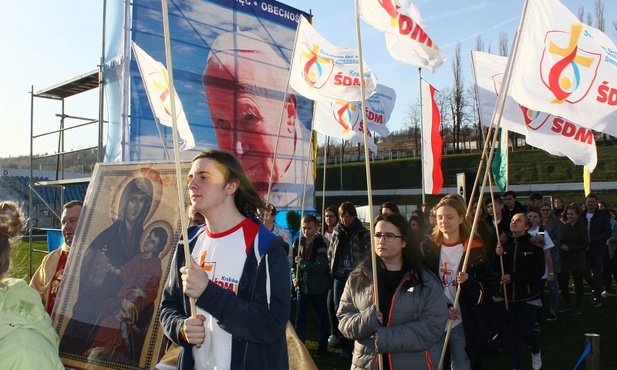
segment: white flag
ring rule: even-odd
[[[317,32],[305,18],[301,16],[298,28],[291,67],[290,78],[290,85],[298,93],[310,99],[317,101],[335,101],[339,100],[352,101],[360,101],[361,97],[359,63],[360,59],[357,50],[335,46],[331,44]],[[363,66],[365,91],[366,97],[370,96],[377,86],[377,78],[364,62]]]
[[[574,163],[578,165],[585,165],[592,173],[597,163],[597,153],[593,131],[554,115],[528,109],[520,105],[508,96],[506,100],[500,126],[506,129],[526,136],[526,142],[530,145],[546,151],[552,155],[568,157]],[[476,51],[473,51],[473,66],[475,74],[482,124],[486,125],[490,124],[492,114],[496,104],[503,74],[507,63],[507,58]]]
[[[132,46],[149,102],[155,117],[162,124],[169,127],[173,127],[171,112],[171,101],[169,95],[169,84],[167,71],[163,64],[155,60],[135,43],[132,41]],[[176,122],[179,136],[182,140],[180,150],[187,150],[195,147],[195,141],[191,130],[183,109],[177,90],[175,96]]]
[[[520,31],[520,43],[514,59],[510,90],[509,94],[518,102],[528,108],[557,115],[591,129],[613,135],[617,135],[617,47],[605,34],[594,28],[581,23],[570,11],[557,0],[535,0],[529,2],[528,11]]]
[[[396,101],[396,94],[392,88],[379,84],[371,97],[367,99],[365,104],[368,127],[370,131],[373,131],[384,137],[389,135],[389,130],[386,125],[389,120]],[[359,107],[361,107],[361,102],[353,102]]]
[[[445,56],[424,30],[426,24],[422,19],[416,6],[410,0],[363,0],[358,2],[359,13],[366,22],[381,31],[385,32],[386,44],[388,51],[395,60],[423,68],[433,72],[445,62]]]
[[[335,102],[315,102],[313,130],[329,136],[349,140],[353,142],[364,143],[364,133],[363,135],[364,126],[362,121],[361,106],[356,102],[337,101]],[[370,129],[367,133],[369,150],[377,154],[377,147]]]

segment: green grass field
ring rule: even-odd
[[[595,333],[601,335],[600,342],[602,365],[602,369],[617,369],[617,321],[613,318],[617,310],[617,296],[613,295],[606,299],[602,299],[602,306],[598,308],[590,308],[591,296],[587,292],[584,302],[582,315],[576,315],[572,312],[560,314],[557,321],[551,322],[546,321],[542,322],[541,344],[544,369],[572,369],[585,348],[584,333]],[[12,265],[9,276],[29,279],[29,247],[27,242],[23,242],[12,250]],[[350,369],[350,360],[339,360],[340,348],[330,348],[326,356],[314,359],[320,370]],[[483,368],[493,370],[509,369],[509,355],[507,350],[501,353],[497,353],[483,362]],[[317,321],[312,307],[309,311],[309,317],[307,329],[307,338],[317,339]],[[37,268],[44,256],[42,252],[33,252],[33,269]],[[308,339],[306,343],[311,354],[317,350],[317,341]],[[524,354],[525,368],[530,368],[530,356],[527,350]],[[46,249],[46,242],[36,242],[33,248],[42,250]],[[290,316],[293,324],[295,315],[295,303]],[[580,369],[585,369],[584,362]]]

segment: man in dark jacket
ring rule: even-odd
[[[602,290],[602,272],[604,260],[604,256],[607,251],[607,241],[611,235],[612,229],[609,216],[605,211],[597,208],[598,201],[597,196],[594,192],[587,195],[585,202],[586,210],[580,218],[587,227],[588,233],[590,238],[590,242],[586,257],[586,262],[585,279],[592,288],[593,296],[592,307],[601,307],[600,299]]]
[[[270,369],[285,370],[289,369],[285,330],[290,314],[289,292],[291,288],[287,255],[288,245],[269,231],[255,216],[258,209],[265,205],[244,173],[238,160],[229,153],[219,150],[211,150],[195,156],[189,175],[189,194],[194,209],[203,215],[206,222],[188,243],[192,261],[185,266],[185,245],[181,242],[177,249],[162,299],[161,320],[165,333],[173,342],[182,347],[178,368],[185,370],[200,368],[251,369]],[[189,298],[196,299],[196,312],[191,312]]]
[[[526,213],[527,211],[526,207],[517,201],[517,194],[513,191],[510,190],[503,193],[503,197],[505,205],[503,212],[503,217],[507,225],[509,225],[514,215],[520,213]]]
[[[333,278],[333,298],[335,311],[338,311],[339,303],[342,296],[345,285],[350,273],[369,255],[371,247],[370,232],[366,230],[358,218],[355,206],[350,202],[343,202],[339,207],[339,214],[340,222],[335,226],[329,247],[328,254],[330,261],[330,271]],[[342,358],[351,358],[351,354],[353,347],[353,342],[344,338],[341,340]]]

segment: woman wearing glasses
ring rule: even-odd
[[[448,315],[446,303],[437,277],[424,267],[417,247],[411,243],[411,231],[409,225],[401,214],[382,214],[376,218],[375,233],[375,243],[377,267],[377,287],[373,276],[371,259],[367,258],[361,265],[352,272],[346,284],[337,314],[339,321],[339,328],[344,336],[355,340],[352,363],[354,369],[376,369],[377,354],[383,354],[384,369],[425,369],[434,368],[438,365],[441,345],[439,343]],[[378,295],[379,310],[377,310],[374,293],[377,288]]]
[[[325,210],[325,221],[322,227],[322,234],[327,243],[331,240],[334,231],[334,227],[339,223],[338,210],[336,206],[330,205]]]
[[[448,344],[449,356],[445,357],[445,368],[458,369],[468,369],[479,366],[480,360],[491,352],[501,340],[494,317],[491,297],[496,287],[496,280],[483,248],[483,241],[478,237],[472,238],[470,254],[466,268],[463,268],[465,253],[470,238],[471,224],[465,217],[466,209],[460,198],[447,194],[434,208],[437,222],[429,241],[423,243],[422,249],[431,270],[438,274],[449,309],[449,319],[453,321]],[[461,290],[458,306],[453,307],[459,285]]]

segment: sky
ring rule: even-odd
[[[0,18],[0,48],[4,55],[0,76],[3,87],[0,91],[0,135],[5,138],[0,148],[0,157],[4,157],[30,154],[31,87],[35,93],[98,68],[101,52],[103,13],[103,1],[47,0],[5,1]],[[506,33],[510,42],[519,23],[524,1],[520,0],[419,0],[415,2],[428,26],[424,29],[447,57],[446,61],[434,74],[423,69],[422,76],[438,90],[452,86],[452,59],[457,43],[461,43],[464,82],[467,86],[473,82],[468,52],[475,49],[477,36],[481,36],[486,47],[496,54],[500,33]],[[384,35],[360,20],[361,43],[365,61],[378,77],[379,83],[393,88],[397,95],[397,102],[389,124],[391,131],[405,128],[407,112],[418,100],[419,83],[417,67],[394,61],[385,48]],[[313,25],[330,43],[343,47],[357,48],[356,25],[353,0],[282,0],[286,4],[313,14]],[[59,102],[42,99],[34,99],[35,136],[59,128],[61,106]],[[65,115],[97,119],[98,114],[98,91],[94,90],[66,100]],[[67,134],[67,150],[84,148],[96,145],[94,128]],[[607,33],[615,43],[617,34],[612,24],[617,18],[617,0],[604,0]],[[57,137],[50,135],[34,139],[33,153],[57,152]],[[562,0],[574,14],[582,6],[589,12],[593,12],[595,0]],[[71,125],[84,122],[71,119]]]

